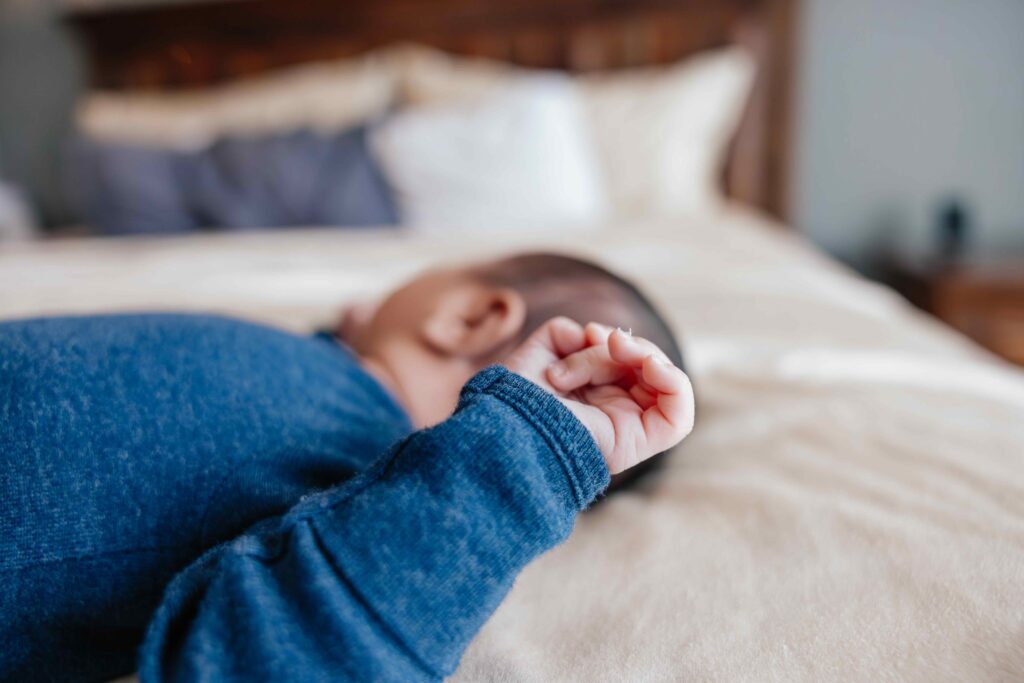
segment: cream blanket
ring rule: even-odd
[[[334,306],[350,296],[375,294],[427,264],[543,244],[588,253],[637,278],[664,304],[682,334],[698,396],[698,426],[661,474],[637,491],[613,496],[583,516],[569,542],[532,564],[464,658],[457,681],[1024,681],[1024,376],[909,308],[887,290],[867,284],[753,215],[733,209],[716,221],[651,221],[612,226],[585,238],[485,238],[305,232],[142,241],[83,241],[7,247],[0,254],[0,316],[121,309],[194,309],[238,314],[300,330],[329,319]]]

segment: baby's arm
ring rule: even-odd
[[[141,653],[141,680],[438,680],[452,672],[469,642],[504,597],[518,572],[530,561],[566,538],[576,517],[609,482],[607,464],[645,456],[647,445],[628,450],[619,436],[607,441],[602,419],[610,420],[612,430],[634,424],[607,404],[594,378],[594,397],[585,388],[572,390],[582,401],[556,396],[502,367],[483,370],[467,384],[455,414],[439,426],[412,435],[366,473],[336,489],[310,497],[281,517],[266,521],[235,540],[212,550],[174,579],[151,625]],[[539,331],[509,363],[542,382],[541,348],[573,365],[605,372],[611,363],[642,369],[615,349],[616,341],[590,338],[558,321]],[[583,419],[609,450],[603,453],[574,414],[582,406],[602,413],[583,413]],[[591,349],[606,346],[608,358]]]

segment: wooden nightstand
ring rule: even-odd
[[[1024,254],[1017,256],[967,257],[951,261],[916,259],[903,256],[891,256],[884,260],[883,279],[913,303],[966,334],[990,350],[1012,362],[1024,365]]]

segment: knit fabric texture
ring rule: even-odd
[[[185,315],[123,315],[13,321],[0,324],[0,680],[102,680],[133,671],[144,630],[170,579],[205,551],[240,534],[260,519],[284,513],[304,495],[334,486],[363,470],[413,429],[402,410],[346,349],[326,337],[302,337],[231,319]]]
[[[0,637],[0,678],[88,680],[117,676],[134,669],[136,649],[150,620],[139,662],[142,680],[438,680],[453,671],[463,651],[529,561],[567,537],[575,517],[608,484],[608,472],[592,438],[560,401],[530,382],[497,366],[481,372],[465,387],[456,413],[443,424],[414,433],[397,405],[342,347],[322,338],[304,338],[250,324],[213,317],[149,315],[24,321],[0,325]]]

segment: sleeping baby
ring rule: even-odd
[[[139,671],[142,680],[439,680],[453,672],[463,652],[526,564],[567,537],[577,515],[610,485],[681,441],[693,426],[694,398],[672,332],[638,289],[598,266],[566,256],[531,254],[466,267],[428,271],[376,305],[349,308],[334,331],[305,338],[246,322],[207,316],[153,314],[24,320],[0,325],[0,680],[99,680]]]

